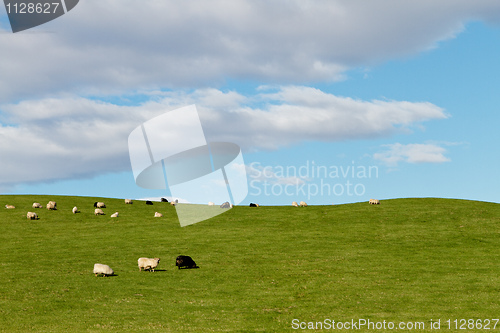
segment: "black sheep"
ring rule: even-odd
[[[165,198],[161,198],[161,202],[165,202],[168,203],[168,200]]]
[[[153,205],[152,201],[148,201],[150,200],[146,201],[146,205]]]
[[[178,269],[184,268],[188,269],[195,268],[199,268],[194,261],[190,256],[185,256],[181,255],[176,258],[176,266],[178,266]]]

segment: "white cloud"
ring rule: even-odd
[[[170,110],[193,103],[197,105],[208,141],[223,141],[239,144],[245,151],[277,148],[306,141],[326,141],[353,140],[370,137],[387,137],[394,133],[408,130],[424,121],[447,118],[446,114],[441,108],[429,103],[414,103],[402,101],[364,101],[335,96],[316,89],[297,86],[288,86],[272,90],[260,90],[255,96],[245,96],[235,92],[223,92],[213,89],[202,89],[187,93],[180,92],[162,93],[137,106],[124,106],[81,98],[41,99],[0,106],[3,116],[0,126],[0,168],[3,172],[0,176],[0,183],[4,186],[21,182],[35,182],[97,176],[105,173],[130,170],[127,141],[130,132],[145,121]],[[279,182],[296,183],[301,179],[286,179],[282,177]],[[179,138],[187,133],[179,133]]]
[[[384,152],[374,154],[374,158],[381,161],[390,166],[397,166],[399,162],[416,163],[442,163],[452,161],[447,157],[445,155],[447,149],[435,144],[408,144],[404,145],[396,142],[395,144],[383,145],[389,149]]]
[[[266,149],[276,149],[280,147],[306,141],[322,141],[327,142],[388,136],[394,133],[408,130],[424,121],[436,119],[444,119],[448,117],[444,110],[430,103],[415,103],[403,101],[365,101],[336,96],[314,88],[299,86],[280,87],[276,92],[263,91],[253,98],[262,102],[261,106],[251,107],[243,105],[226,112],[221,112],[215,109],[200,106],[201,117],[206,127],[206,134],[213,141],[227,141],[234,142],[247,149],[261,148]]]
[[[496,0],[453,0],[404,2],[393,0],[365,1],[317,0],[234,0],[230,1],[160,0],[143,1],[131,0],[83,0],[68,14],[37,28],[16,34],[2,33],[0,40],[0,97],[4,101],[16,101],[24,97],[43,97],[65,92],[84,94],[102,94],[119,93],[144,89],[215,86],[227,79],[263,80],[283,84],[341,80],[349,68],[368,66],[395,58],[414,54],[433,47],[440,41],[452,38],[462,31],[467,20],[497,20],[500,16],[500,3]]]

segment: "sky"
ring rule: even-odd
[[[66,14],[45,24],[13,34],[4,7],[0,10],[0,193],[93,196],[136,199],[172,197],[169,190],[148,190],[136,185],[129,155],[128,138],[133,130],[148,120],[184,106],[195,104],[207,141],[239,144],[244,161],[241,171],[247,176],[248,194],[241,204],[290,205],[292,201],[304,201],[313,206],[410,197],[437,197],[500,202],[499,152],[500,98],[500,2],[493,0],[392,1],[280,0],[182,1],[84,0]],[[167,145],[179,146],[182,132]]]

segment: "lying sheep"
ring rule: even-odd
[[[294,201],[293,203],[292,201],[292,206],[297,207],[299,207],[298,203]]]
[[[46,206],[47,210],[57,210],[57,205],[55,201],[49,201]]]
[[[27,215],[27,219],[32,220],[37,220],[38,218],[37,214],[33,212],[28,212]]]
[[[380,201],[376,199],[369,199],[369,204],[373,204],[376,205],[380,204]]]
[[[300,203],[301,208],[302,207],[307,207],[308,206],[306,202],[302,201]]]
[[[182,266],[183,267],[188,269],[195,268],[199,268],[194,261],[190,256],[186,256],[182,255],[176,258],[176,265],[180,270]]]
[[[97,277],[98,275],[109,276],[114,275],[114,271],[107,265],[96,263],[94,266],[93,272]]]
[[[113,217],[117,217],[120,215],[118,214],[120,213],[116,212],[110,215],[112,216],[109,217],[115,218]]]
[[[138,261],[138,265],[140,272],[143,268],[145,270],[149,269],[149,270],[154,272],[154,270],[158,265],[160,261],[160,258],[139,258]]]
[[[153,202],[149,200],[147,200],[146,203],[146,205],[153,205]]]
[[[130,199],[125,199],[125,204],[133,204],[133,201]]]
[[[42,208],[42,205],[39,203],[33,203],[32,208]]]
[[[96,208],[94,213],[96,214],[94,215],[105,215],[105,214],[102,209],[98,208]]]
[[[15,209],[15,206],[11,205],[5,205],[5,208],[8,209]]]
[[[214,206],[215,204],[216,203],[210,202],[208,202],[208,206]]]
[[[259,207],[259,204],[251,203],[250,203],[249,207]]]
[[[161,202],[165,202],[168,203],[169,201],[165,198],[162,197],[161,200]]]
[[[163,217],[163,214],[159,213],[160,212],[155,212],[154,217]]]
[[[74,208],[73,206],[72,213],[74,214],[79,213],[77,206],[75,206]]]

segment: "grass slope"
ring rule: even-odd
[[[292,320],[297,318],[300,322],[365,320],[377,321],[422,321],[430,331],[430,320],[445,320],[498,318],[500,313],[500,269],[499,264],[500,204],[447,199],[398,199],[382,201],[380,207],[362,203],[332,206],[236,208],[209,220],[182,228],[178,224],[173,207],[162,202],[147,207],[142,201],[126,206],[122,199],[52,196],[0,196],[0,332],[120,331],[125,332],[154,330],[175,332],[242,331],[292,331]],[[162,258],[157,272],[139,272],[136,259],[143,256]],[[177,270],[174,259],[181,254],[191,255],[201,269]],[[94,263],[109,264],[117,275],[109,278],[95,277],[92,273]],[[58,211],[30,208],[34,201],[44,205],[50,200],[57,201]],[[93,216],[94,201],[104,201],[106,216]],[[36,211],[41,218],[36,221],[26,220],[26,211]],[[164,218],[153,218],[155,210],[164,213]],[[73,215],[70,210],[76,205],[82,211]],[[121,217],[113,219],[108,216],[118,210]],[[2,207],[6,204],[16,205],[12,211]]]

